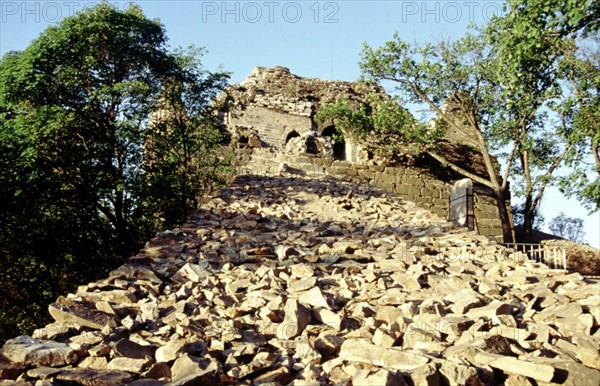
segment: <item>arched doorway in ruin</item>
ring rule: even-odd
[[[291,139],[296,137],[300,137],[300,134],[296,131],[294,130],[287,134],[285,141],[286,146],[287,144]]]
[[[344,140],[333,141],[333,138],[336,133],[336,129],[334,125],[325,127],[320,135],[325,136],[332,138],[333,143],[333,153],[334,159],[339,160],[346,160],[346,144]]]

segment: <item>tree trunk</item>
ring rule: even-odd
[[[532,207],[532,200],[530,194],[526,198],[525,205],[523,213],[523,222],[522,227],[523,241],[527,243],[531,243],[532,241],[533,226],[534,218],[534,211]]]
[[[511,243],[515,242],[513,235],[513,230],[511,224],[509,213],[506,205],[505,196],[506,190],[501,187],[494,191],[496,198],[497,205],[498,211],[502,226],[503,242],[506,243]]]
[[[596,171],[600,177],[600,160],[599,147],[597,143],[595,143],[592,139],[592,143],[591,148],[595,163],[595,167]]]

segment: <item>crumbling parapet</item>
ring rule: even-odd
[[[336,131],[332,123],[319,124],[313,119],[320,106],[326,103],[333,103],[341,97],[346,99],[352,104],[368,103],[369,95],[374,94],[389,97],[381,87],[372,84],[359,82],[331,81],[309,78],[302,78],[293,74],[285,67],[264,68],[256,67],[243,82],[229,88],[225,92],[233,101],[230,110],[222,115],[223,122],[230,132],[234,132],[236,127],[252,127],[258,134],[264,146],[284,151],[289,141],[293,138],[305,135],[319,135],[331,138]],[[358,143],[348,138],[333,143],[333,155],[338,159],[358,162],[367,159],[366,153]],[[239,147],[234,142],[233,147]]]

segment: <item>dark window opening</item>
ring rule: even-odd
[[[346,160],[346,156],[345,143],[344,141],[342,141],[334,143],[333,147],[334,159],[341,160]]]
[[[296,137],[300,137],[300,134],[298,132],[294,131],[291,131],[287,136],[285,141],[286,145],[291,139]]]
[[[335,126],[326,126],[328,127],[324,128],[321,134],[323,136],[325,136],[332,137],[336,132]]]
[[[309,154],[318,154],[318,148],[317,143],[314,136],[310,136],[306,138],[306,143],[305,141],[306,147],[306,152]]]
[[[322,132],[322,136],[326,136],[331,138],[334,142],[333,147],[333,153],[334,159],[339,160],[346,160],[346,156],[345,141],[342,139],[340,139],[335,127],[336,126],[327,126]]]

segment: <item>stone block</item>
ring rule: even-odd
[[[554,378],[555,372],[555,368],[549,365],[534,363],[528,361],[506,356],[499,356],[486,363],[491,367],[499,369],[509,374],[513,374],[522,375],[543,382],[549,382]]]
[[[438,199],[440,196],[440,194],[438,190],[426,188],[422,188],[420,194],[421,192],[421,196],[428,197],[432,202],[434,199]]]
[[[456,182],[453,187],[450,198],[450,209],[449,218],[455,225],[466,227],[471,230],[474,229],[474,218],[473,187],[472,181],[467,178]]]
[[[85,368],[66,368],[61,371],[56,377],[60,384],[76,384],[86,386],[105,386],[122,385],[127,384],[132,381],[132,375],[128,372],[117,370],[97,370]]]
[[[25,336],[21,336],[16,338],[8,340],[0,351],[0,357],[3,357],[14,363],[38,366],[60,366],[74,363],[78,358],[76,351],[64,343],[35,339]]]
[[[284,308],[285,318],[283,322],[278,326],[276,335],[280,339],[292,339],[302,333],[311,320],[311,315],[309,310],[295,299],[288,299]]]
[[[397,169],[394,167],[385,167],[384,172],[385,174],[392,175],[397,175]]]
[[[356,374],[352,379],[352,385],[367,385],[390,386],[406,386],[407,384],[405,380],[400,372],[385,370],[387,369],[381,369],[374,372],[367,371],[363,371]]]
[[[360,339],[348,339],[341,346],[339,357],[347,361],[367,363],[389,369],[405,371],[413,370],[426,364],[430,361],[427,357],[408,352],[393,348],[386,348],[380,347],[366,340]]]
[[[56,302],[49,305],[49,312],[56,322],[62,325],[77,325],[100,330],[107,326],[115,327],[116,323],[115,316],[102,312],[94,310],[91,308],[84,305],[63,297],[60,297]]]

